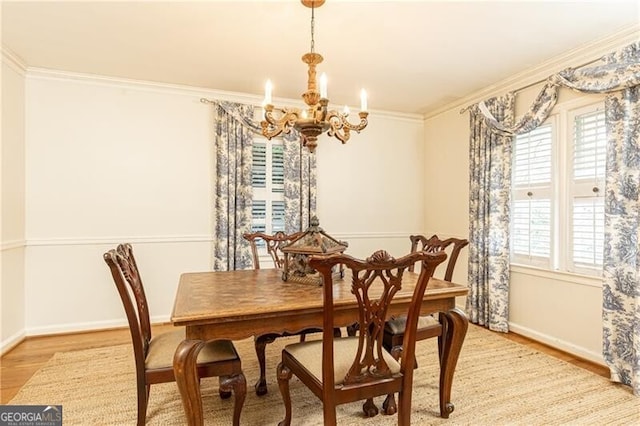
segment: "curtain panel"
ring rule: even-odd
[[[316,158],[300,141],[300,134],[293,129],[290,133],[283,135],[284,147],[284,189],[285,211],[285,232],[289,234],[294,232],[305,231],[309,226],[310,218],[316,214]]]
[[[607,93],[605,101],[605,118],[608,138],[607,147],[605,196],[605,232],[603,280],[603,356],[610,369],[612,380],[631,386],[635,395],[640,395],[640,252],[638,247],[640,232],[640,114],[640,42],[636,42],[601,58],[602,64],[578,69],[570,68],[551,76],[532,107],[519,122],[511,126],[505,126],[490,108],[477,106],[472,107],[472,112],[482,113],[482,121],[497,134],[517,134],[532,130],[546,119],[553,105],[541,107],[536,103],[543,99],[555,103],[553,92],[558,87],[566,87],[582,93]],[[472,147],[473,151],[474,128],[472,124]]]
[[[250,268],[252,264],[250,248],[241,235],[245,232],[250,232],[252,212],[252,185],[251,180],[253,132],[246,124],[242,117],[253,117],[253,106],[226,102],[214,104],[215,183],[214,218],[215,223],[214,246],[214,259],[213,270],[222,271]]]
[[[466,309],[471,322],[486,326],[491,330],[504,332],[508,332],[509,266],[509,234],[512,137],[492,131],[476,105],[470,113],[469,199],[469,263],[468,272],[469,292],[466,303]],[[512,93],[503,97],[493,98],[485,102],[484,106],[496,121],[508,126],[512,125],[515,106]]]

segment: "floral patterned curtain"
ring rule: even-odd
[[[607,96],[605,103],[606,119],[608,136],[605,193],[605,237],[603,297],[603,355],[611,373],[611,380],[632,386],[635,395],[640,396],[640,252],[638,248],[640,232],[640,104],[639,100],[640,85]]]
[[[468,274],[469,288],[466,307],[471,322],[487,326],[492,330],[504,332],[508,331],[509,263],[509,236],[511,161],[512,137],[492,131],[476,105],[472,108],[470,118],[470,155],[469,159],[470,189],[470,198],[469,217],[470,221],[469,268]],[[484,103],[486,109],[491,112],[492,117],[499,122],[511,125],[515,108],[513,95],[509,94],[503,97],[490,99]]]
[[[640,251],[638,247],[640,231],[640,41],[601,58],[603,63],[592,67],[576,69],[570,68],[550,77],[543,91],[549,91],[551,86],[561,86],[585,93],[608,93],[604,105],[608,138],[605,193],[605,235],[603,293],[603,356],[611,371],[611,379],[631,386],[635,395],[640,395]],[[472,110],[483,114],[486,123],[501,134],[518,133],[517,127],[495,126],[496,116],[476,106]],[[534,113],[535,106],[526,116],[538,116],[537,120],[540,124],[546,117],[543,109],[541,114]],[[536,127],[527,127],[529,131]]]
[[[640,231],[640,64],[640,41],[602,58],[604,64],[578,70],[572,69],[564,70],[552,78],[560,85],[585,93],[608,93],[605,102],[605,118],[608,138],[607,149],[605,195],[605,227],[603,285],[603,356],[610,370],[611,380],[630,385],[635,395],[640,395],[640,254],[638,246]]]
[[[314,216],[316,211],[316,159],[315,154],[311,154],[308,149],[300,143],[300,136],[297,131],[293,130],[289,133],[283,135],[284,145],[284,188],[285,210],[285,233],[292,233],[306,230],[309,226],[310,218]]]
[[[226,102],[214,103],[214,118],[215,170],[216,170],[214,211],[215,221],[214,250],[214,270],[221,271],[249,268],[252,264],[250,248],[242,237],[242,233],[251,231],[252,190],[251,180],[253,132],[242,117],[253,117],[253,106]]]
[[[253,134],[261,134],[260,124],[253,120],[254,110],[252,106],[228,102],[208,101],[215,106],[215,122],[216,172],[214,270],[223,270],[244,269],[252,267],[252,258],[248,243],[242,237],[242,233],[251,231],[252,189],[251,177]],[[284,182],[285,232],[290,233],[307,230],[310,219],[316,213],[316,156],[300,144],[300,135],[294,128],[288,133],[283,134],[284,150]]]
[[[487,125],[494,131],[509,136],[526,133],[536,128],[546,120],[557,101],[557,89],[556,84],[548,81],[536,98],[528,111],[517,122],[508,123],[502,122],[494,117],[492,113],[487,107],[485,102],[480,102],[477,106],[478,110],[484,115]],[[475,111],[472,107],[472,112]]]

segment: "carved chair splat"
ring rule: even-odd
[[[322,340],[309,341],[288,345],[283,349],[282,360],[277,369],[278,382],[285,406],[285,418],[279,425],[291,425],[292,415],[289,382],[294,373],[323,403],[324,425],[336,425],[336,405],[361,400],[399,391],[398,425],[410,425],[411,398],[416,330],[420,307],[429,279],[437,265],[445,260],[447,254],[418,252],[395,259],[382,249],[363,261],[344,254],[311,257],[310,266],[322,273],[324,306]],[[382,333],[389,306],[402,286],[403,277],[409,266],[417,262],[423,262],[407,315],[407,325],[403,344],[406,355],[398,361],[382,346]],[[352,274],[352,292],[359,305],[358,336],[336,337],[334,333],[333,279],[332,268],[341,262]],[[375,406],[371,407],[366,402],[363,408],[368,415],[377,413]]]
[[[137,426],[143,426],[145,422],[151,384],[171,382],[175,381],[173,358],[178,346],[186,337],[183,329],[152,336],[148,305],[144,289],[132,248],[130,244],[121,244],[105,253],[103,257],[109,268],[122,301],[128,321],[132,339],[136,372],[137,404]],[[235,396],[233,420],[234,425],[240,425],[240,415],[246,393],[246,382],[241,367],[241,361],[232,342],[228,340],[220,340],[207,343],[198,359],[197,369],[199,378],[210,377],[219,377],[219,393],[222,398],[229,398],[233,392]]]

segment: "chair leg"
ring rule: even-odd
[[[395,399],[394,394],[388,394],[385,400],[382,405],[383,413],[387,415],[392,415],[396,413],[397,411],[397,407]]]
[[[398,397],[398,426],[410,426],[411,412],[411,389],[409,389],[408,392],[400,391]]]
[[[350,325],[349,324],[346,328],[348,337],[349,336],[352,337],[356,335],[359,328],[359,327],[358,323],[354,323]]]
[[[279,424],[279,426],[290,426],[292,414],[290,393],[289,388],[289,382],[292,376],[291,370],[281,362],[277,368],[277,378],[280,391],[282,396],[285,409],[285,417]]]
[[[362,408],[365,415],[365,416],[369,417],[373,417],[377,415],[379,411],[372,398],[368,398],[364,403]]]
[[[394,415],[397,411],[397,407],[394,395],[393,393],[388,394],[382,406],[383,412],[387,415]],[[394,346],[390,353],[397,362],[400,358],[402,353],[403,347],[399,345]]]
[[[220,377],[220,388],[221,392],[230,392],[232,391],[235,397],[234,403],[233,424],[235,426],[239,426],[242,407],[244,403],[246,395],[246,379],[243,373],[236,374],[238,375],[230,376]]]
[[[146,414],[148,403],[150,391],[150,385],[141,385],[139,384],[137,388],[138,407],[137,422],[137,426],[144,426],[146,422]]]
[[[443,345],[441,359],[440,386],[440,410],[442,418],[448,418],[450,413],[455,409],[454,405],[450,400],[454,372],[468,326],[468,320],[464,312],[457,308],[447,311],[443,317],[446,322],[446,334],[443,340]]]
[[[264,395],[268,392],[266,380],[266,357],[265,353],[266,349],[266,345],[275,341],[275,336],[271,335],[262,335],[256,337],[254,341],[256,353],[260,370],[260,376],[258,380],[255,384],[255,389],[256,395],[260,396]]]
[[[232,394],[231,390],[229,390],[225,389],[225,382],[228,378],[228,376],[222,376],[220,377],[219,378],[219,395],[221,399],[226,399],[230,398]]]

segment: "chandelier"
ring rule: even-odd
[[[359,123],[353,124],[348,121],[349,111],[346,105],[342,113],[328,109],[329,100],[327,98],[327,79],[324,73],[320,76],[320,90],[317,89],[316,74],[316,66],[323,61],[323,57],[314,51],[314,9],[324,4],[325,0],[300,0],[304,6],[311,8],[311,45],[310,52],[303,55],[302,60],[308,67],[308,80],[307,91],[301,95],[307,107],[301,110],[296,108],[275,108],[272,102],[272,83],[268,80],[265,87],[264,112],[264,119],[261,123],[262,133],[268,140],[283,133],[289,133],[292,127],[300,132],[303,145],[307,147],[310,152],[314,152],[317,145],[317,137],[327,130],[329,136],[338,138],[343,144],[350,138],[350,131],[359,132],[367,126],[367,96],[365,90],[361,90],[361,110],[358,114],[360,119]]]

